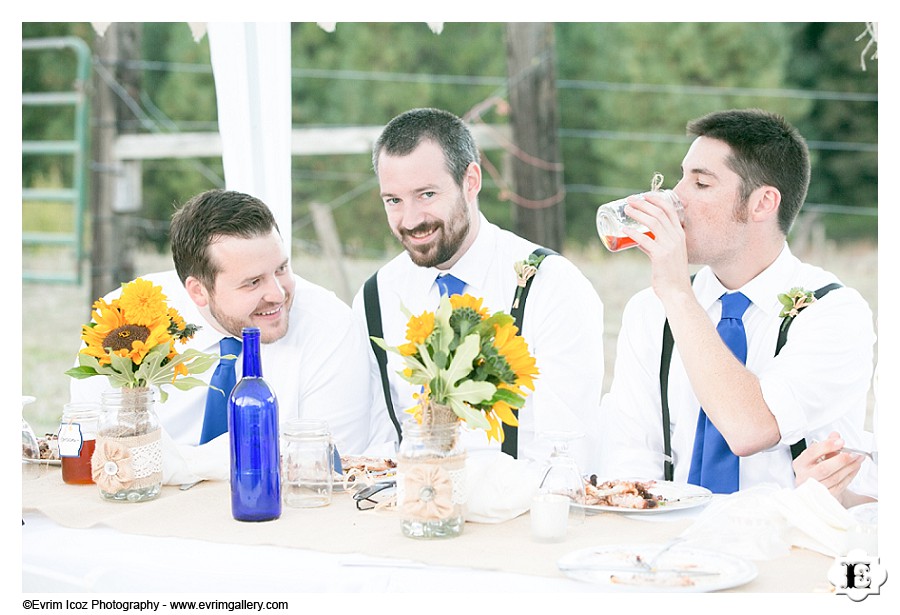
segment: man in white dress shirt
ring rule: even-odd
[[[175,270],[141,276],[157,285],[186,322],[202,327],[182,349],[191,348],[219,355],[219,342],[225,335],[240,339],[245,326],[260,327],[262,374],[278,396],[280,421],[295,417],[325,419],[341,453],[362,454],[372,441],[389,437],[379,417],[371,412],[367,361],[368,343],[349,307],[331,292],[295,275],[272,213],[266,205],[254,197],[234,191],[210,190],[192,198],[172,216],[171,241]],[[170,387],[168,400],[156,406],[164,434],[164,477],[169,482],[186,482],[191,478],[226,478],[228,474],[228,433],[200,445],[207,388],[201,386],[184,392]],[[98,376],[71,382],[72,401],[99,400],[101,391],[110,388],[106,378]],[[243,372],[240,355],[235,366],[238,380]],[[197,377],[208,381],[215,367]]]
[[[719,434],[737,460],[737,490],[768,482],[787,487],[794,485],[791,444],[826,440],[831,432],[839,432],[848,446],[860,447],[873,365],[874,326],[870,307],[856,290],[838,286],[798,313],[789,331],[786,343],[776,358],[776,342],[782,322],[780,296],[798,287],[810,292],[839,281],[833,274],[798,260],[790,251],[785,238],[806,196],[811,171],[807,147],[799,133],[779,116],[757,110],[734,110],[709,114],[688,124],[688,133],[695,138],[682,162],[682,178],[674,189],[684,206],[684,224],[670,204],[652,196],[631,202],[626,213],[649,228],[655,239],[628,231],[651,261],[653,286],[640,292],[627,303],[618,342],[614,381],[602,404],[601,472],[610,475],[664,479],[665,449],[662,424],[660,369],[664,322],[667,318],[674,341],[667,387],[670,416],[671,455],[676,482],[691,482],[701,438],[697,436],[703,412]],[[742,319],[746,335],[746,365],[739,361],[717,332],[724,294],[740,291],[750,301]],[[692,282],[688,265],[703,265]]]
[[[514,264],[527,258],[539,246],[489,222],[479,210],[478,196],[482,186],[479,151],[468,128],[460,118],[443,110],[415,109],[399,115],[388,124],[374,145],[373,162],[390,228],[406,250],[376,272],[384,341],[393,346],[405,342],[406,320],[401,305],[415,315],[437,307],[440,296],[436,275],[449,273],[466,283],[462,292],[482,299],[489,312],[510,312],[517,286]],[[516,457],[542,457],[547,449],[535,440],[548,431],[575,431],[585,436],[574,444],[577,456],[587,440],[587,419],[598,411],[604,371],[602,302],[590,282],[568,259],[556,254],[545,257],[533,279],[524,309],[521,332],[540,370],[535,389],[519,412]],[[392,403],[398,424],[409,416],[403,411],[415,405],[416,388],[397,375],[403,364],[397,355],[388,352],[387,372]],[[501,448],[480,430],[462,435],[468,451]],[[376,359],[370,348],[373,389],[385,421],[390,424]],[[365,319],[363,289],[354,298],[353,309]],[[535,455],[536,447],[545,451]]]

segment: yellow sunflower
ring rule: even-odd
[[[519,392],[518,388],[524,386],[534,391],[534,377],[538,375],[539,371],[536,366],[536,362],[529,352],[527,344],[523,338],[517,335],[518,329],[513,323],[495,327],[495,337],[493,344],[504,358],[516,376],[516,388],[508,387],[512,390]]]
[[[101,366],[110,364],[109,349],[118,356],[131,358],[137,366],[152,348],[162,343],[171,344],[172,339],[168,332],[168,318],[165,311],[148,325],[133,323],[122,309],[121,301],[117,300],[108,303],[100,298],[94,305],[92,316],[95,325],[83,325],[82,330],[82,339],[87,346],[80,353],[97,358]]]
[[[407,325],[406,339],[412,344],[422,344],[434,330],[434,326],[435,316],[433,312],[425,311],[422,315],[411,317]]]
[[[152,282],[138,278],[131,283],[124,286],[119,300],[119,305],[127,317],[129,323],[137,325],[152,326],[162,317],[168,318],[168,307],[166,302],[167,298],[162,292],[161,287],[155,286]]]
[[[481,298],[476,298],[470,295],[466,294],[464,295],[453,295],[449,297],[452,309],[455,310],[461,308],[467,307],[478,313],[482,320],[483,320],[489,316],[488,308],[482,307],[483,299]]]

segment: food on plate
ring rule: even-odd
[[[631,585],[660,586],[683,587],[690,587],[696,585],[695,581],[687,574],[673,573],[671,574],[645,574],[623,575],[610,575],[610,582],[614,584]]]
[[[57,434],[46,434],[45,436],[36,438],[38,445],[39,459],[46,461],[57,461],[61,458],[59,456],[58,439]],[[23,444],[23,458],[31,458],[30,451],[27,450]]]
[[[362,456],[342,456],[341,461],[344,477],[347,482],[353,482],[359,478],[376,475],[381,476],[393,473],[396,467],[396,463],[393,459]]]
[[[666,500],[661,496],[651,493],[650,490],[656,481],[614,480],[610,480],[598,483],[597,475],[593,475],[585,479],[585,504],[593,506],[607,506],[634,509],[647,509],[656,508]]]

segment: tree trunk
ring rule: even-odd
[[[513,198],[513,216],[515,232],[534,242],[558,251],[562,251],[565,235],[564,190],[558,138],[558,118],[555,71],[554,28],[553,23],[508,23],[507,28],[507,62],[509,98],[513,141],[516,148],[512,155]]]
[[[126,126],[126,119],[135,117],[121,97],[139,100],[139,73],[127,66],[127,61],[139,58],[140,36],[140,23],[117,23],[110,24],[104,35],[95,37],[94,50],[98,65],[94,67],[92,151],[93,168],[91,198],[92,227],[91,264],[91,302],[134,278],[132,247],[134,243],[133,217],[117,214],[114,207],[117,179],[124,170],[114,157],[113,150],[117,135],[123,132],[134,132],[136,128]]]

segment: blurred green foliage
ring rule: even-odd
[[[813,156],[813,180],[807,203],[848,208],[877,208],[877,59],[860,68],[860,55],[868,39],[857,40],[866,27],[864,23],[687,23],[557,23],[555,29],[560,141],[565,168],[567,236],[574,245],[596,242],[593,219],[598,204],[646,188],[653,171],[662,171],[669,187],[680,177],[680,162],[688,144],[683,131],[686,121],[715,109],[755,106],[782,113],[808,138]],[[487,101],[504,100],[506,79],[505,26],[501,23],[447,23],[438,35],[422,23],[339,23],[333,33],[311,23],[292,24],[293,124],[297,126],[381,125],[408,108],[433,105],[463,115]],[[133,120],[145,130],[149,121],[159,131],[216,131],[216,101],[207,39],[195,42],[186,23],[145,23],[142,29],[141,90],[134,98],[143,115]],[[331,205],[346,252],[371,255],[398,251],[388,231],[368,155],[293,158],[294,238],[315,248],[316,239],[308,211],[310,201]],[[220,160],[167,160],[144,163],[141,238],[164,249],[168,220],[174,207],[199,191],[224,184]],[[23,53],[23,91],[64,90],[72,67]],[[877,217],[845,214],[825,216],[830,239],[876,241]],[[60,113],[23,113],[23,139],[57,138],[71,130],[71,119]],[[23,23],[23,38],[75,35],[92,44],[96,35],[87,23]],[[480,203],[488,218],[509,227],[512,206],[487,172]],[[32,186],[67,173],[57,160],[23,158],[24,182]],[[503,103],[486,107],[480,118],[489,123],[507,122]],[[489,150],[485,162],[503,170],[503,153]]]

